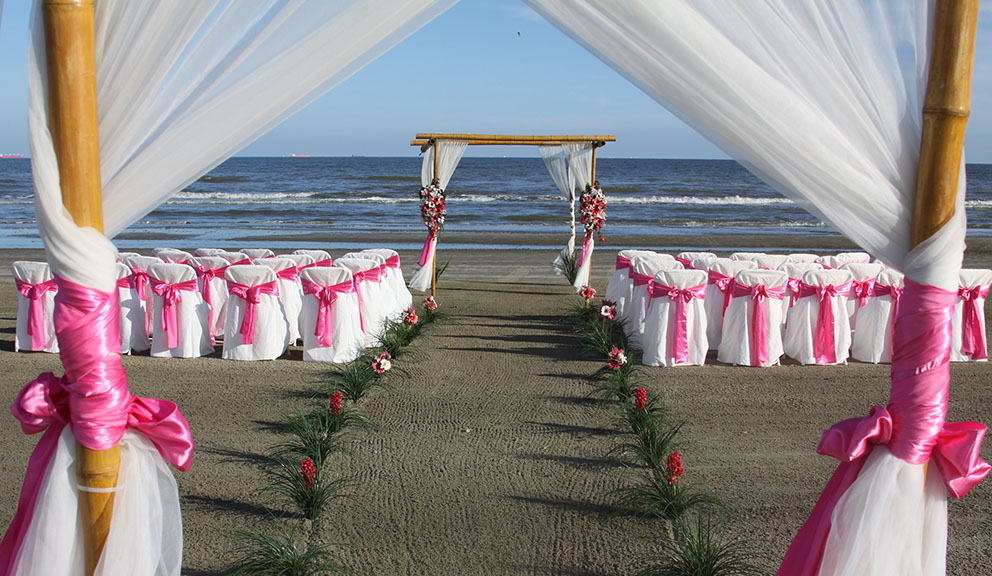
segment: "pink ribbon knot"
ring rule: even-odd
[[[858,281],[856,280],[851,282],[851,292],[853,296],[858,298],[858,308],[864,307],[867,303],[869,298],[872,294],[875,283],[875,279],[869,279],[862,281]]]
[[[276,275],[279,279],[291,281],[296,282],[300,282],[300,275],[299,268],[295,266],[291,266],[282,270],[276,271]]]
[[[174,284],[166,283],[154,278],[150,278],[151,287],[154,293],[162,297],[163,305],[161,318],[163,330],[167,335],[167,345],[170,349],[179,346],[178,338],[179,328],[177,304],[182,301],[182,291],[197,292],[198,288],[196,279]]]
[[[131,280],[131,287],[136,291],[139,300],[146,301],[146,292],[145,287],[149,280],[147,272],[142,270],[132,269]]]
[[[394,255],[387,258],[384,265],[388,268],[397,269],[401,269],[401,261],[399,255]]]
[[[797,278],[792,278],[790,277],[787,282],[786,286],[790,294],[790,308],[795,306],[795,304],[799,297],[800,287],[802,283],[801,279]]]
[[[729,304],[731,297],[731,286],[734,280],[733,276],[725,275],[717,271],[710,270],[708,273],[708,278],[707,283],[710,285],[715,285],[719,291],[724,295],[721,313],[721,319],[724,315]]]
[[[337,301],[339,294],[356,292],[355,283],[351,281],[328,286],[324,286],[305,279],[302,282],[304,294],[314,295],[318,302],[318,312],[314,334],[317,338],[319,346],[328,347],[333,344],[332,319],[332,305]]]
[[[783,300],[785,293],[785,286],[770,288],[763,284],[756,284],[752,286],[739,283],[733,279],[728,293],[733,297],[740,297],[749,296],[753,301],[753,309],[751,331],[753,365],[762,366],[768,361],[767,322],[764,302],[768,299]]]
[[[688,350],[687,305],[693,298],[704,299],[706,286],[705,284],[684,288],[680,288],[668,286],[654,282],[649,288],[649,293],[652,298],[667,296],[675,305],[672,341],[672,357],[675,364],[683,364],[688,362]]]
[[[262,294],[276,296],[280,294],[275,280],[253,286],[249,286],[228,280],[227,283],[230,294],[237,296],[246,302],[244,315],[239,331],[242,336],[242,344],[252,344],[254,335],[256,310],[256,305],[260,303]]]
[[[28,321],[26,326],[27,334],[32,337],[32,350],[42,350],[45,345],[45,339],[46,333],[42,299],[47,292],[58,290],[54,279],[36,284],[25,282],[15,278],[15,284],[19,293],[28,300]]]
[[[207,268],[196,265],[191,265],[202,284],[202,294],[204,301],[208,307],[208,326],[211,333],[211,339],[213,342],[213,328],[214,324],[213,319],[214,310],[211,281],[218,278],[223,278],[226,271],[229,266],[224,266],[216,268]]]
[[[973,288],[959,287],[958,296],[962,301],[962,335],[961,352],[969,356],[974,360],[987,359],[986,335],[982,323],[982,313],[978,302],[985,299],[989,292],[989,286],[977,286]]]

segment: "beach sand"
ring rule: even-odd
[[[442,237],[439,262],[452,261],[440,284],[438,299],[451,321],[435,327],[396,363],[407,372],[389,376],[390,389],[373,389],[359,407],[378,427],[351,440],[351,455],[328,464],[336,474],[353,480],[346,498],[333,501],[316,524],[271,518],[289,515],[286,503],[266,492],[261,462],[281,436],[274,429],[289,414],[308,406],[328,366],[302,362],[298,346],[276,361],[239,364],[213,357],[186,360],[124,357],[133,394],[175,400],[191,424],[197,444],[191,472],[177,475],[183,508],[185,542],[184,575],[215,575],[230,567],[234,531],[294,526],[317,541],[336,545],[341,558],[359,574],[620,574],[645,568],[666,534],[663,522],[624,515],[609,492],[630,482],[633,474],[607,455],[625,436],[612,408],[589,398],[588,378],[602,362],[581,352],[560,319],[577,296],[549,267],[555,250],[445,250]],[[872,405],[886,403],[890,376],[888,365],[800,366],[793,363],[762,369],[720,365],[714,361],[702,367],[644,369],[642,380],[684,424],[680,437],[685,465],[684,481],[721,499],[732,513],[727,529],[772,572],[837,464],[814,450],[822,431],[839,420],[866,414]],[[992,483],[985,481],[964,499],[950,504],[948,575],[991,575]],[[0,251],[0,377],[0,401],[10,404],[19,389],[41,371],[62,372],[56,355],[13,353],[16,293],[9,276],[9,261],[40,258],[39,251]],[[992,423],[992,366],[985,364],[953,364],[949,419]],[[38,438],[23,435],[15,419],[0,416],[0,524],[7,526],[13,514],[28,457]],[[617,245],[715,247],[824,248],[823,238],[776,235],[772,237],[617,238]],[[593,284],[601,294],[612,271],[616,248],[597,246]],[[990,242],[972,240],[965,266],[992,266]],[[418,254],[401,252],[408,277]],[[992,447],[985,443],[982,457],[992,461]],[[516,236],[497,243],[533,242]],[[834,238],[830,247],[845,249],[845,241]]]

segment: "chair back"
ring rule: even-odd
[[[225,249],[215,248],[197,248],[194,252],[194,256],[199,257],[204,257],[217,256],[221,253],[225,252]]]
[[[122,261],[125,257],[134,256],[140,256],[140,254],[136,252],[132,252],[128,251],[122,252],[119,251],[117,254],[117,259],[118,261]]]
[[[323,250],[313,249],[298,249],[293,252],[295,254],[304,254],[309,256],[314,259],[314,263],[320,263],[324,261],[331,260],[331,255],[327,252]]]
[[[675,257],[678,261],[682,262],[684,266],[699,269],[705,269],[705,266],[697,266],[697,262],[703,263],[711,261],[717,258],[716,254],[709,252],[681,252]]]
[[[154,254],[163,261],[168,263],[185,264],[189,262],[193,257],[189,252],[175,249],[161,249]]]
[[[271,257],[274,256],[274,252],[272,250],[265,248],[245,248],[238,251],[254,260]]]
[[[294,261],[290,259],[277,257],[273,256],[274,257],[265,257],[256,259],[253,261],[253,265],[260,266],[264,266],[270,268],[275,272],[277,272],[291,268],[296,267],[296,265]]]
[[[770,270],[777,270],[788,261],[788,256],[775,254],[765,254],[767,255],[757,256],[753,259],[758,268]]]
[[[374,249],[368,249],[361,251],[364,253],[368,253],[377,254],[381,256],[386,259],[391,257],[398,256],[398,252],[394,250],[386,248],[376,248]]]
[[[754,262],[749,260],[732,260],[728,258],[718,258],[710,262],[708,270],[727,276],[734,277],[743,270],[756,269],[758,265]]]
[[[884,268],[880,264],[864,263],[847,263],[842,266],[842,269],[847,270],[852,274],[854,280],[861,282],[868,280],[873,280],[881,273]]]
[[[275,281],[276,279],[275,272],[270,268],[266,266],[252,265],[241,265],[237,266],[230,266],[225,272],[225,280],[233,282],[251,287]]]
[[[121,262],[117,262],[116,265],[117,280],[121,279],[126,278],[130,276],[132,272],[130,268],[126,265]]]
[[[783,271],[792,279],[797,279],[802,280],[806,272],[813,270],[822,270],[823,268],[821,264],[813,262],[808,263],[800,262],[787,262],[778,268]]]
[[[796,263],[815,263],[820,256],[810,253],[794,253],[787,256],[789,262]]]
[[[764,256],[766,254],[762,252],[734,252],[728,257],[732,260],[739,261],[752,261],[756,258],[760,256]]]
[[[879,273],[875,280],[876,285],[887,286],[895,286],[899,288],[904,288],[904,274],[894,269],[886,268]]]
[[[346,258],[342,257],[334,261],[334,266],[344,268],[348,270],[353,274],[366,271],[378,267],[379,264],[374,259],[358,258]]]
[[[310,281],[321,286],[331,286],[351,281],[352,279],[352,273],[347,267],[312,267],[301,270],[301,279]]]
[[[133,271],[147,272],[149,266],[157,263],[161,263],[164,261],[158,257],[142,256],[128,256],[121,261]]]
[[[837,258],[844,263],[871,263],[871,257],[868,253],[862,252],[843,252],[838,254],[837,253]]]
[[[344,254],[341,258],[352,259],[367,259],[376,262],[377,267],[385,264],[386,257],[379,254],[363,251],[361,252],[352,252]]]
[[[315,260],[310,255],[293,253],[291,254],[282,254],[276,255],[276,258],[280,258],[292,260],[301,272],[305,267],[309,267],[315,265]]]
[[[225,268],[229,265],[229,262],[225,259],[218,256],[196,256],[191,260],[190,264],[208,270],[215,270]]]
[[[691,288],[706,284],[707,280],[707,273],[703,270],[688,270],[667,269],[658,271],[655,275],[654,283],[681,289]]]
[[[769,288],[777,288],[787,285],[788,278],[784,271],[772,270],[764,270],[751,268],[742,270],[736,274],[735,279],[739,284],[750,286],[763,285]]]
[[[823,286],[827,285],[840,286],[855,280],[852,274],[849,270],[841,269],[822,269],[818,270],[814,269],[804,273],[802,281],[811,286]]]
[[[640,254],[631,259],[631,268],[637,274],[653,276],[662,269],[683,269],[682,264],[678,262],[672,257],[665,258],[660,256],[667,256],[669,255],[649,254]]]
[[[149,266],[147,272],[149,277],[168,284],[176,284],[196,279],[195,272],[191,266],[185,264],[169,263],[157,263]]]
[[[986,269],[962,269],[959,274],[959,286],[970,289],[980,286],[987,286],[992,284],[992,270]]]
[[[231,265],[245,265],[250,263],[251,259],[243,253],[239,252],[220,251],[214,256],[222,258],[227,261]]]
[[[53,278],[49,265],[45,262],[21,261],[16,261],[12,263],[12,273],[14,278],[19,281],[31,284],[38,284],[49,281]]]

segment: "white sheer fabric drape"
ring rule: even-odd
[[[468,141],[458,140],[443,140],[438,143],[439,152],[438,157],[438,186],[445,191],[454,172],[468,145]],[[416,266],[408,286],[412,289],[423,291],[430,290],[433,274],[437,237],[429,239],[428,254],[426,262],[422,265]],[[435,147],[431,146],[423,158],[421,179],[423,187],[430,185],[434,177],[434,159]]]
[[[28,45],[29,131],[37,224],[53,273],[76,283],[106,292],[115,290],[115,249],[109,239],[240,149],[337,84],[453,4],[457,0],[393,0],[380,2],[303,0],[216,0],[191,3],[144,0],[96,3],[95,24],[97,81],[105,236],[92,228],[77,228],[61,202],[58,167],[49,130],[45,44],[39,0],[32,10],[32,35]],[[143,485],[145,497],[118,496],[106,550],[128,550],[126,556],[159,559],[154,568],[104,564],[98,575],[178,574],[181,561],[181,527],[175,484],[158,453],[153,450],[154,467],[132,459],[133,451],[123,450],[121,482],[127,469],[144,471],[130,482]],[[54,506],[37,507],[30,526],[51,525],[78,509],[74,490]],[[46,537],[44,541],[26,540],[23,549],[65,563],[74,543]],[[152,515],[150,505],[161,503],[165,511]],[[60,449],[55,461],[75,458]],[[55,467],[49,467],[46,483],[54,481]],[[82,574],[82,570],[43,573]],[[165,535],[178,534],[179,545]],[[127,524],[136,517],[144,526]],[[136,541],[133,534],[153,535]],[[126,534],[124,545],[114,534]]]
[[[558,145],[539,146],[538,150],[556,186],[565,200],[569,202],[570,212],[570,237],[563,249],[555,259],[553,264],[556,270],[565,255],[572,257],[575,247],[575,179],[571,169],[571,155],[569,147],[562,144]]]
[[[573,177],[575,181],[575,188],[582,190],[587,183],[592,184],[591,180],[592,162],[592,153],[593,147],[591,142],[573,142],[562,145],[569,150],[569,160]]]
[[[954,291],[963,255],[965,228],[963,165],[954,217],[936,234],[910,253],[910,236],[934,0],[877,3],[774,0],[680,0],[607,3],[590,0],[525,0],[533,9],[676,114],[773,187],[874,255],[918,282]],[[944,574],[942,543],[946,536],[946,507],[927,505],[925,513],[913,513],[921,492],[906,486],[925,486],[926,467],[895,459],[881,445],[871,457],[885,465],[866,466],[834,511],[833,525],[846,531],[832,530],[819,575],[847,574],[848,567],[888,567],[903,575]],[[879,527],[891,525],[892,518],[913,523],[899,533],[914,536],[912,541],[888,539]],[[870,502],[860,495],[875,490]]]

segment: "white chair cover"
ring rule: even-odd
[[[360,311],[365,332],[365,346],[370,347],[378,344],[378,338],[382,333],[389,311],[388,307],[392,303],[387,303],[381,298],[382,290],[378,282],[370,280],[360,280],[361,274],[378,267],[374,260],[359,258],[339,258],[334,263],[335,267],[341,267],[347,269],[354,275],[360,277],[356,281],[356,287],[359,295]]]
[[[384,248],[363,250],[362,252],[370,253],[379,255],[383,257],[387,260],[386,276],[386,284],[396,299],[399,309],[401,313],[413,305],[413,300],[412,295],[405,282],[401,267],[388,267],[390,261],[395,261],[397,266],[401,265],[398,253],[394,250]]]
[[[274,256],[274,252],[272,250],[265,248],[245,248],[238,251],[254,260],[264,258],[268,258]]]
[[[282,305],[289,328],[291,345],[301,338],[301,330],[300,326],[303,294],[300,278],[300,272],[294,260],[274,257],[265,257],[254,260],[254,264],[269,267],[276,273],[279,290],[278,297]]]
[[[807,271],[814,270],[822,270],[823,268],[821,264],[814,262],[786,262],[778,268],[786,273],[789,278],[786,290],[786,296],[783,302],[783,318],[785,318],[785,323],[783,326],[783,331],[788,322],[788,311],[794,305],[795,301],[798,297],[798,286]]]
[[[803,364],[845,364],[848,357],[851,344],[851,333],[847,308],[848,296],[839,293],[829,297],[832,309],[834,362],[830,362],[822,357],[818,359],[814,342],[820,321],[821,301],[816,294],[799,297],[793,307],[789,309],[784,341],[785,354]],[[804,276],[802,282],[810,286],[829,286],[840,287],[846,285],[849,291],[853,277],[848,270],[809,270]]]
[[[153,290],[152,298],[153,308],[152,314],[153,332],[151,347],[151,356],[158,357],[189,358],[211,354],[214,350],[210,340],[208,324],[208,308],[199,291],[194,270],[186,264],[160,263],[148,267],[149,286],[156,280],[172,285],[193,282],[193,291],[178,290],[179,301],[174,304],[177,326],[170,326],[167,332],[164,327],[163,316],[170,317],[165,307],[166,303],[164,298]],[[169,347],[169,338],[172,331],[176,333],[176,346]]]
[[[121,262],[124,258],[132,256],[139,256],[142,255],[136,252],[132,252],[128,251],[122,252],[119,251],[117,254],[117,260]]]
[[[54,298],[56,291],[51,289],[42,291],[35,288],[34,305],[31,299],[19,291],[14,343],[15,351],[36,351],[58,353],[59,349],[53,322]],[[14,281],[36,286],[51,281],[53,277],[48,264],[44,262],[16,261],[11,264]],[[29,335],[30,312],[33,307],[41,315],[43,327],[40,335],[35,336],[33,328]],[[34,346],[37,339],[38,346]]]
[[[696,262],[709,262],[716,259],[717,255],[711,252],[681,252],[674,257],[683,264],[684,268],[688,269],[692,268],[697,269],[706,269],[702,267],[697,267]]]
[[[151,345],[146,324],[147,320],[143,301],[138,297],[138,293],[132,280],[132,270],[126,265],[119,262],[117,268],[118,285],[117,289],[120,311],[121,353],[126,354],[149,350]]]
[[[315,262],[314,258],[306,254],[301,254],[294,253],[290,254],[280,254],[275,257],[290,259],[295,263],[298,269],[302,271],[304,268],[314,266],[316,262]]]
[[[223,351],[223,359],[252,361],[276,359],[285,352],[289,343],[289,325],[277,292],[273,294],[265,293],[258,294],[258,303],[254,305],[254,328],[252,342],[246,342],[241,330],[245,315],[249,308],[248,301],[230,291],[230,282],[254,288],[263,285],[277,285],[275,272],[271,268],[254,265],[238,265],[229,267],[225,273],[225,277],[229,284],[229,294]]]
[[[662,270],[667,269],[682,270],[683,266],[670,255],[648,254],[635,255],[631,262],[630,276],[628,280],[631,296],[628,303],[624,309],[623,328],[628,337],[628,344],[632,349],[641,350],[645,326],[645,321],[649,304],[651,299],[650,290],[655,275]]]
[[[654,277],[654,290],[656,295],[651,299],[646,318],[643,340],[643,364],[651,366],[704,365],[708,350],[706,311],[703,298],[705,294],[708,275],[704,270],[661,270]],[[682,320],[677,312],[681,309],[677,301],[670,297],[657,295],[659,285],[683,290],[696,288],[697,296],[681,298],[685,313],[685,329],[676,326]],[[683,346],[687,353],[685,359],[676,358],[675,350]]]
[[[707,326],[707,342],[710,350],[718,350],[722,334],[724,310],[730,298],[724,290],[729,290],[731,281],[741,270],[754,269],[758,266],[753,261],[745,260],[732,260],[728,258],[718,258],[709,262],[706,294],[704,305],[706,310]],[[723,277],[721,281],[717,282],[717,277]]]
[[[871,295],[876,277],[884,268],[881,264],[873,263],[862,263],[850,262],[843,265],[841,269],[851,272],[853,279],[852,289],[848,301],[847,308],[850,319],[851,330],[856,331],[857,318],[860,310],[867,302]]]
[[[301,254],[309,256],[313,259],[315,264],[319,266],[329,266],[331,261],[332,259],[330,254],[324,250],[310,249],[298,249],[294,250],[293,254]],[[323,262],[328,262],[326,264],[322,264]]]
[[[376,298],[382,305],[387,319],[393,321],[401,320],[405,307],[401,307],[398,295],[393,291],[389,281],[389,269],[385,266],[386,258],[380,254],[367,251],[353,252],[344,254],[341,258],[354,259],[364,259],[373,261],[379,269],[379,281],[370,284],[370,288],[378,294]]]
[[[211,257],[218,256],[226,250],[218,248],[196,248],[193,253],[195,257]]]
[[[824,268],[833,269],[840,268],[849,263],[869,263],[871,259],[869,254],[862,252],[844,252],[834,255],[828,255],[822,256],[815,261],[822,264]]]
[[[756,348],[753,339],[752,321],[755,311],[755,300],[749,296],[732,297],[725,313],[718,354],[718,361],[736,365],[756,365],[754,352]],[[763,327],[765,332],[767,346],[766,351],[767,359],[759,365],[766,366],[778,364],[783,352],[780,326],[782,322],[782,307],[777,299],[769,298],[761,302],[765,320]],[[769,289],[784,288],[787,281],[785,272],[751,269],[746,269],[737,273],[734,281],[744,286],[753,287],[762,285]]]
[[[892,354],[892,337],[896,307],[904,285],[904,275],[893,269],[883,269],[875,279],[872,296],[868,299],[868,303],[858,311],[858,329],[853,331],[851,357],[858,361],[874,363],[890,363]]]
[[[147,334],[150,338],[153,329],[152,316],[152,293],[150,285],[147,280],[147,271],[149,266],[163,262],[160,258],[153,256],[142,256],[131,256],[123,258],[123,263],[131,269],[134,277],[133,283],[135,287],[144,286],[141,290],[142,294],[139,298],[140,304],[145,313],[145,322],[144,326]],[[151,346],[149,338],[149,348]]]
[[[192,258],[191,264],[196,271],[198,267],[210,272],[209,289],[210,299],[207,303],[207,288],[204,283],[204,276],[197,271],[197,278],[200,291],[211,310],[209,316],[209,330],[211,338],[215,339],[224,337],[226,320],[226,308],[228,297],[228,292],[224,273],[229,265],[229,261],[219,256],[201,256]]]
[[[729,259],[736,261],[753,261],[755,258],[767,255],[763,252],[735,252],[730,255]]]
[[[186,264],[194,257],[188,252],[176,249],[166,248],[159,248],[154,250],[153,249],[153,254],[164,262],[169,263]]]
[[[987,361],[987,339],[984,306],[992,280],[992,270],[984,269],[962,269],[959,276],[960,282],[959,293],[952,321],[952,338],[951,361]],[[970,317],[968,329],[975,332],[975,344],[968,348],[971,352],[966,351],[965,346],[967,338],[965,320]],[[965,293],[972,302],[965,301]]]
[[[789,261],[789,257],[785,255],[771,254],[764,254],[766,255],[756,256],[753,260],[759,269],[774,270],[779,270],[782,265]]]
[[[244,265],[251,264],[251,258],[240,252],[219,251],[214,256],[222,258],[232,265]]]
[[[820,256],[815,254],[807,253],[793,253],[788,255],[789,262],[796,263],[815,263]]]
[[[365,346],[365,336],[362,330],[358,294],[355,292],[337,293],[337,297],[331,306],[328,320],[332,338],[330,346],[321,346],[316,332],[320,309],[320,303],[314,294],[304,294],[302,313],[303,361],[333,362],[338,363],[353,361],[361,354]],[[324,287],[353,282],[352,273],[346,267],[312,267],[303,270],[300,275],[302,279]]]
[[[650,254],[655,254],[654,252],[645,250],[637,250],[629,249],[619,251],[617,255],[617,261],[614,274],[610,278],[605,292],[603,298],[614,302],[616,309],[616,318],[620,320],[624,319],[624,311],[630,297],[632,287],[629,282],[630,261],[635,255]]]

